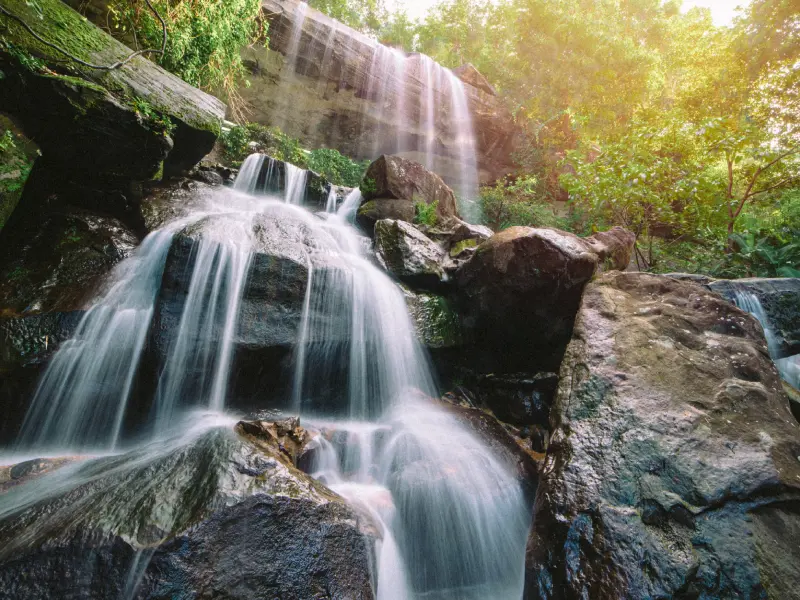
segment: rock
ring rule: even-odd
[[[497,94],[495,90],[482,74],[470,63],[466,63],[454,69],[453,68],[453,73],[463,82],[492,96],[496,96]]]
[[[489,373],[498,367],[498,357],[503,356],[503,367],[507,372],[556,369],[568,339],[583,289],[602,262],[607,267],[625,268],[621,261],[630,250],[615,245],[633,244],[633,235],[619,231],[586,239],[559,230],[512,227],[494,235],[478,247],[474,254],[457,272],[456,278],[460,291],[466,326],[472,331],[473,339],[479,340],[485,363],[479,370]]]
[[[142,182],[188,169],[213,148],[226,107],[219,100],[187,84],[140,55],[118,69],[106,70],[89,68],[67,59],[58,51],[36,40],[18,22],[4,17],[6,43],[0,51],[0,70],[3,74],[3,84],[0,88],[0,111],[13,117],[24,133],[41,151],[15,210],[0,233],[0,259],[8,260],[51,214],[75,207],[118,219],[138,234],[144,233],[138,208]],[[4,8],[33,26],[40,36],[89,63],[107,65],[126,59],[133,52],[59,0],[44,0],[33,5],[23,0],[9,0]]]
[[[178,169],[191,167],[210,151],[218,135],[225,110],[224,103],[189,85],[144,57],[136,57],[118,69],[100,70],[65,61],[59,52],[38,42],[16,22],[6,19],[6,37],[18,50],[0,52],[4,83],[0,97],[0,107],[19,118],[25,131],[40,147],[43,155],[53,162],[69,166],[73,174],[96,178],[122,176],[132,179],[148,179],[156,173],[161,162],[169,155],[168,168]],[[40,36],[91,63],[108,65],[127,58],[133,52],[59,0],[42,0],[34,8],[22,0],[9,0],[5,7],[28,23],[37,23]],[[33,60],[23,61],[24,56],[33,56],[43,65],[40,69]]]
[[[138,237],[119,220],[73,208],[50,214],[38,224],[37,231],[20,247],[16,247],[13,257],[0,270],[0,305],[4,316],[30,315],[45,312],[60,312],[84,309],[104,275],[116,264],[130,254],[138,243]]]
[[[33,600],[63,597],[66,584],[74,597],[97,599],[124,597],[146,599],[182,597],[293,598],[312,600],[323,594],[330,599],[373,598],[370,569],[373,540],[359,529],[358,517],[341,498],[285,462],[282,456],[235,434],[227,427],[212,428],[195,422],[182,439],[115,457],[90,459],[38,479],[35,490],[28,484],[19,489],[41,494],[39,502],[27,503],[20,496],[6,495],[0,528],[0,588],[7,597]]]
[[[701,285],[707,285],[712,282],[716,281],[715,278],[708,276],[699,274],[683,273],[666,273],[665,276],[683,281],[687,281],[697,283]]]
[[[252,251],[238,307],[238,318],[233,341],[235,356],[226,406],[248,409],[264,405],[282,407],[291,396],[290,389],[293,371],[292,354],[298,339],[308,281],[308,260],[312,262],[315,281],[322,285],[329,275],[341,269],[319,245],[325,240],[314,229],[316,217],[280,204],[267,206],[259,215],[213,215],[185,228],[174,236],[166,261],[161,286],[156,301],[143,378],[154,385],[174,343],[180,334],[179,326],[188,300],[198,253],[203,246],[213,248],[216,243],[236,238]],[[323,304],[312,304],[309,318],[319,332],[329,326],[328,344],[347,343],[346,331],[330,324],[343,316],[331,311]],[[200,363],[186,369],[185,385],[201,384],[205,367]],[[224,313],[219,310],[209,325],[212,338],[221,335],[224,330]],[[223,245],[224,251],[231,251],[230,245]],[[318,340],[307,338],[309,345]]]
[[[27,482],[53,471],[79,459],[81,457],[58,457],[54,458],[38,458],[25,461],[14,465],[0,466],[0,496],[13,488]]]
[[[415,326],[418,340],[430,350],[453,348],[458,348],[465,342],[460,317],[451,300],[444,296],[431,293],[413,291],[405,286],[401,286],[406,299],[409,314]]]
[[[407,222],[413,222],[415,215],[415,209],[414,205],[406,200],[390,199],[385,199],[384,198],[364,202],[358,210],[356,216],[356,223],[366,232],[370,234],[374,231],[375,223],[380,220],[387,219],[401,220]]]
[[[755,319],[696,284],[648,274],[611,272],[601,276],[587,286],[561,371],[559,388],[552,411],[552,435],[539,487],[527,562],[526,598],[797,598],[800,569],[792,543],[800,529],[800,428],[792,417],[776,371],[767,354],[762,331]]]
[[[599,267],[601,271],[616,270],[624,270],[630,262],[636,238],[633,233],[619,226],[615,226],[610,230],[598,232],[587,238],[578,238],[597,254],[599,261]]]
[[[364,201],[374,200],[381,202],[387,199],[403,200],[414,209],[416,203],[437,204],[436,216],[444,222],[458,216],[455,195],[439,176],[427,170],[420,164],[398,156],[382,155],[369,166],[364,176],[364,180],[370,183],[370,189],[363,191]]]
[[[300,421],[298,417],[291,417],[278,421],[240,421],[236,426],[235,430],[239,435],[246,436],[256,444],[284,461],[288,460],[291,465],[297,467],[299,457],[303,454],[306,444],[313,438],[305,429],[300,426]]]
[[[732,302],[736,303],[738,293],[753,294],[759,301],[769,322],[769,326],[774,337],[773,358],[778,359],[800,354],[800,278],[749,278],[734,280],[717,280],[709,282],[707,287]]]
[[[375,246],[378,258],[383,266],[401,280],[417,287],[433,289],[442,286],[444,274],[439,262],[445,257],[442,249],[417,229],[405,221],[385,219],[375,223]]]
[[[27,410],[29,400],[33,397],[39,378],[48,360],[65,340],[71,338],[85,312],[71,311],[36,314],[22,317],[12,317],[0,318],[0,405],[4,406],[0,414],[0,440],[11,440],[16,439]]]
[[[487,240],[495,234],[488,226],[476,225],[468,223],[459,219],[455,221],[455,226],[449,236],[450,246],[469,240],[474,240],[480,243]]]
[[[383,153],[396,153],[399,146],[407,158],[421,162],[426,149],[424,64],[419,55],[409,54],[404,61],[406,95],[403,110],[385,110],[378,96],[391,82],[391,68],[381,67],[376,41],[310,7],[304,7],[302,22],[298,23],[298,2],[294,0],[266,0],[262,5],[262,14],[269,23],[269,48],[257,44],[243,49],[242,55],[249,70],[249,86],[237,90],[252,109],[249,119],[267,125],[279,124],[285,133],[300,140],[305,147],[328,147],[359,160],[372,159]],[[499,98],[471,85],[464,85],[464,92],[473,118],[482,183],[489,183],[515,169],[511,156],[516,146],[516,128],[511,113]],[[440,102],[435,114],[436,143],[431,145],[438,171],[451,186],[459,181],[460,167],[454,132],[447,125],[450,102]],[[442,87],[448,86],[444,68],[440,79]],[[446,89],[436,88],[435,93],[446,93]]]
[[[476,401],[496,415],[501,421],[518,426],[530,426],[534,425],[546,428],[549,424],[550,410],[558,382],[558,376],[554,373],[541,373],[523,374],[493,374],[479,375],[474,385]]]
[[[783,380],[782,384],[789,400],[790,409],[796,420],[800,422],[800,391]]]

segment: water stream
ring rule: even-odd
[[[302,62],[319,62],[319,69],[313,71],[319,79],[306,93],[316,95],[325,103],[329,82],[338,89],[356,88],[356,96],[366,101],[357,129],[359,137],[353,149],[358,158],[374,158],[382,154],[399,154],[422,164],[445,179],[457,194],[462,218],[473,223],[481,222],[482,216],[478,199],[479,172],[477,143],[467,86],[454,73],[423,54],[406,52],[379,43],[319,13],[301,2],[288,8],[286,13],[291,25],[286,34],[285,54],[279,85],[287,87],[296,85],[291,76],[306,75]],[[328,143],[332,147],[342,147],[332,127]],[[275,117],[275,124],[286,128],[285,114]],[[352,51],[347,40],[352,40],[365,51]],[[349,130],[344,137],[353,136]]]
[[[796,389],[800,389],[800,355],[778,358],[780,354],[780,339],[776,334],[772,324],[757,295],[744,289],[738,288],[734,290],[734,303],[741,309],[753,315],[762,326],[768,346],[768,350],[782,378]]]
[[[378,599],[458,600],[519,599],[522,595],[529,510],[517,479],[484,443],[435,400],[439,392],[397,284],[370,260],[368,243],[351,223],[362,196],[354,189],[337,209],[335,197],[327,203],[328,214],[316,215],[299,206],[304,200],[306,173],[254,154],[244,162],[234,190],[221,190],[215,198],[147,237],[133,257],[122,262],[111,277],[111,285],[85,316],[74,338],[62,346],[46,370],[27,417],[19,447],[29,452],[59,449],[71,453],[117,449],[132,385],[152,321],[166,263],[181,236],[193,236],[189,282],[176,331],[160,376],[152,410],[155,426],[143,443],[152,444],[168,438],[178,422],[200,408],[224,415],[242,298],[265,223],[275,222],[285,229],[302,230],[307,241],[295,250],[308,275],[294,356],[291,401],[306,426],[319,431],[312,474],[369,515],[379,530],[374,578]],[[147,558],[137,555],[133,579],[143,572]],[[29,488],[32,502],[42,484]],[[59,485],[68,486],[65,473],[58,476]]]

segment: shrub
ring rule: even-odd
[[[267,24],[260,19],[261,3],[257,0],[152,0],[153,5],[167,24],[168,39],[164,56],[152,55],[158,63],[190,84],[211,91],[222,89],[227,96],[229,105],[237,120],[243,120],[243,104],[236,90],[247,74],[241,58],[241,49],[260,40],[267,42]],[[160,48],[162,41],[162,25],[142,0],[113,0],[108,4],[113,34],[136,47]]]
[[[530,177],[507,181],[501,181],[493,186],[486,186],[481,189],[481,206],[488,225],[493,229],[497,231],[513,226],[550,227],[566,229],[568,224],[565,220],[557,217],[551,204],[540,199],[538,192],[539,185],[535,178]]]
[[[437,223],[438,219],[437,211],[438,207],[438,200],[435,201],[429,204],[419,199],[415,204],[415,215],[414,222],[423,225],[430,227],[434,227]]]

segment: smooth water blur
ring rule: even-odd
[[[382,154],[401,154],[421,163],[450,182],[457,195],[462,219],[479,224],[483,217],[478,197],[479,174],[477,152],[478,148],[466,85],[449,69],[420,53],[409,54],[351,30],[338,34],[341,27],[335,20],[317,16],[313,19],[315,34],[304,36],[303,29],[313,20],[307,19],[308,7],[304,2],[294,6],[284,62],[278,85],[291,86],[296,84],[287,77],[288,73],[304,74],[297,57],[305,52],[306,59],[313,53],[301,46],[305,43],[324,44],[315,92],[325,99],[329,82],[338,79],[341,86],[352,87],[352,69],[342,67],[345,57],[332,58],[347,44],[341,40],[343,36],[357,38],[360,47],[372,52],[366,71],[358,81],[358,97],[368,99],[359,128],[361,133],[356,152],[360,157],[375,158]],[[285,126],[285,117],[279,117],[278,126]],[[332,147],[338,146],[334,138]]]
[[[102,299],[88,310],[81,320],[73,337],[62,345],[49,364],[40,382],[25,419],[17,444],[19,448],[54,449],[114,448],[117,443],[131,387],[147,336],[166,258],[179,223],[153,233],[144,240],[133,256],[121,262],[112,275],[112,284]]]
[[[113,446],[126,405],[127,392],[150,321],[170,245],[177,232],[189,232],[195,241],[189,266],[190,276],[179,323],[162,372],[154,402],[155,436],[119,459],[120,470],[175,452],[195,438],[175,427],[194,409],[223,410],[233,355],[240,306],[253,255],[264,241],[257,236],[266,218],[304,231],[292,254],[305,263],[308,276],[294,360],[291,400],[304,423],[321,432],[311,443],[317,446],[313,474],[368,516],[378,534],[374,577],[378,600],[434,600],[521,599],[529,510],[514,474],[476,436],[437,403],[438,392],[424,348],[419,344],[399,286],[370,259],[369,242],[351,223],[362,197],[357,189],[349,194],[337,211],[316,215],[295,205],[303,201],[306,173],[285,170],[284,190],[274,191],[275,161],[252,155],[244,163],[234,190],[223,190],[183,219],[149,236],[136,255],[120,264],[109,291],[86,316],[105,310],[102,323],[119,321],[132,306],[145,311],[130,334],[120,335],[120,325],[87,336],[88,324],[58,352],[47,372],[25,425],[42,434],[30,442],[35,449],[56,441],[69,449],[93,447],[99,435],[105,448]],[[2,510],[18,511],[45,495],[49,498],[107,472],[70,466],[22,486],[6,499]],[[132,590],[149,557],[139,554],[130,569]],[[62,376],[62,371],[77,370],[91,364],[93,379]],[[46,398],[61,398],[58,411],[48,412]],[[115,352],[102,348],[103,335],[115,340]],[[76,424],[66,435],[55,420]],[[115,424],[116,432],[98,427],[99,422]],[[114,394],[88,394],[96,389],[114,390]]]
[[[779,355],[780,341],[775,332],[772,324],[758,297],[753,293],[743,289],[735,289],[734,294],[734,303],[741,309],[753,315],[760,323],[764,332],[770,354],[783,380],[796,389],[800,389],[800,355],[783,358],[774,358]]]

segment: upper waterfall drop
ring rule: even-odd
[[[474,114],[492,96],[465,83],[451,70],[420,53],[409,53],[382,44],[294,0],[272,0],[270,7],[277,16],[271,29],[270,46],[284,56],[276,62],[281,67],[273,81],[277,92],[267,105],[261,98],[252,98],[269,113],[258,117],[259,122],[278,125],[286,133],[301,140],[310,148],[322,147],[335,148],[352,158],[373,160],[383,154],[397,154],[421,164],[442,177],[456,192],[462,217],[474,223],[482,222],[478,188],[487,158],[479,153]],[[318,132],[308,127],[308,120],[298,121],[304,114],[320,123]],[[284,97],[296,100],[284,110],[276,110]],[[494,155],[502,144],[491,140]],[[488,139],[482,129],[482,144]],[[513,137],[506,134],[503,144]]]

